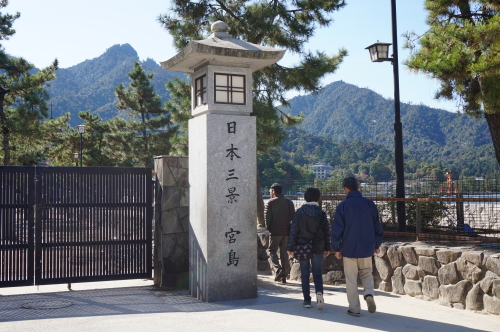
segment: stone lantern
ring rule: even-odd
[[[189,182],[190,186],[189,271],[189,286],[191,295],[207,302],[257,298],[257,257],[256,234],[257,189],[256,178],[257,171],[256,158],[256,119],[252,115],[252,73],[275,63],[283,57],[285,50],[256,45],[231,37],[227,23],[218,21],[212,24],[212,34],[205,40],[190,41],[184,49],[172,58],[160,63],[164,69],[192,74],[192,111],[193,119],[189,120]]]

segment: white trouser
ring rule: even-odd
[[[353,258],[343,257],[344,270],[346,281],[346,292],[349,304],[349,309],[356,314],[361,312],[357,282],[358,274],[359,274],[364,290],[364,296],[369,294],[374,296],[374,285],[372,273],[372,257],[360,258]]]

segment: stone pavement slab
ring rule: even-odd
[[[254,299],[213,303],[204,303],[190,297],[186,291],[164,291],[154,288],[151,280],[123,281],[99,283],[73,284],[73,291],[68,291],[65,285],[41,286],[39,290],[35,287],[0,289],[0,331],[34,331],[67,332],[78,331],[105,332],[122,331],[139,331],[159,329],[169,331],[223,331],[227,330],[256,331],[275,329],[290,331],[332,330],[337,331],[385,331],[389,332],[414,331],[464,332],[469,331],[500,331],[500,317],[451,308],[405,296],[382,292],[376,292],[377,313],[369,314],[364,305],[361,317],[347,316],[347,301],[344,287],[325,286],[325,309],[316,310],[314,300],[312,309],[303,308],[300,283],[290,282],[286,285],[275,284],[270,276],[259,275],[259,297]]]

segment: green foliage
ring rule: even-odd
[[[168,81],[165,86],[170,93],[170,99],[165,103],[165,108],[170,114],[172,122],[178,125],[178,130],[176,135],[171,138],[171,155],[182,156],[188,156],[188,120],[192,118],[191,113],[191,100],[190,96],[191,90],[191,85],[189,81],[179,79],[177,77],[172,80]]]
[[[47,107],[46,102],[49,98],[46,88],[46,83],[54,79],[58,64],[56,59],[51,66],[35,72],[35,67],[25,59],[11,57],[6,54],[4,50],[0,45],[0,122],[2,141],[2,150],[0,154],[4,165],[9,165],[13,162],[33,164],[41,156],[29,148],[18,149],[14,159],[11,158],[12,136],[25,137],[33,135],[40,136],[42,130],[40,121],[47,116]],[[21,16],[18,12],[14,15],[0,13],[0,40],[7,39],[15,33],[12,27],[14,21]],[[8,1],[4,0],[0,2],[0,9],[8,6]]]
[[[498,70],[500,63],[500,7],[497,0],[464,0],[460,1],[438,0],[426,0],[425,5],[428,15],[429,30],[423,35],[419,36],[414,33],[407,33],[407,46],[414,52],[405,63],[411,70],[425,73],[439,80],[441,84],[440,89],[436,94],[436,98],[457,99],[459,107],[466,113],[480,117],[484,116],[488,122],[497,158],[500,163],[500,102],[498,97],[500,93],[500,71]],[[419,45],[417,50],[415,43],[416,39]]]
[[[283,128],[300,123],[301,116],[290,116],[274,105],[278,104],[287,106],[286,92],[292,90],[315,92],[320,89],[320,80],[328,73],[333,73],[347,54],[342,48],[337,55],[327,55],[322,52],[309,52],[304,47],[318,26],[329,26],[332,20],[331,14],[345,5],[343,0],[323,1],[256,1],[240,0],[236,1],[204,0],[193,1],[187,0],[173,0],[169,14],[160,16],[159,20],[174,38],[174,45],[179,50],[185,47],[189,40],[198,40],[207,37],[211,23],[221,19],[231,27],[229,33],[236,37],[251,43],[286,49],[300,56],[300,61],[296,66],[286,67],[275,64],[253,74],[253,113],[257,118],[257,151],[266,151],[270,148],[279,145],[284,137]]]
[[[287,153],[292,153],[293,146],[303,144],[306,156],[312,152],[316,145],[323,145],[324,156],[316,155],[317,159],[311,158],[302,159],[300,165],[322,161],[343,169],[354,163],[358,163],[358,168],[374,161],[379,161],[392,169],[394,144],[393,124],[394,120],[393,102],[385,99],[372,91],[339,81],[328,85],[317,94],[294,97],[291,101],[290,114],[302,114],[306,117],[299,128],[312,136],[296,141],[292,130],[282,146]],[[462,168],[468,168],[471,174],[479,176],[496,172],[498,168],[487,122],[483,119],[476,119],[421,105],[416,105],[401,103],[406,173],[418,173],[419,164],[434,163],[443,171],[448,171],[455,166],[457,176]],[[348,149],[333,150],[335,144],[350,146]],[[353,173],[362,173],[353,169]],[[360,142],[354,143],[358,138]]]
[[[153,160],[153,156],[169,154],[170,146],[170,139],[176,132],[176,128],[172,126],[169,113],[166,109],[162,107],[160,97],[154,92],[154,88],[150,82],[154,75],[153,73],[147,75],[139,62],[135,62],[133,70],[128,75],[132,81],[126,89],[122,83],[116,87],[115,92],[118,102],[117,109],[127,111],[130,118],[126,123],[126,129],[130,132],[134,134],[134,138],[130,143],[130,159],[138,161],[142,167],[152,167]]]
[[[444,210],[446,207],[445,203],[441,202],[421,202],[409,201],[405,203],[406,209],[406,215],[407,225],[416,226],[417,224],[417,205],[420,205],[421,225],[422,229],[430,227],[437,227],[441,219],[445,217],[445,213]],[[431,195],[417,195],[418,198],[428,197]]]

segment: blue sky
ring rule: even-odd
[[[170,35],[157,22],[157,15],[168,12],[169,0],[43,0],[10,0],[6,12],[21,12],[21,18],[16,21],[14,27],[17,32],[10,40],[2,41],[2,45],[9,54],[24,57],[38,67],[48,66],[55,57],[59,60],[61,68],[67,68],[89,59],[100,56],[106,49],[116,44],[128,43],[135,48],[141,59],[151,58],[158,62],[165,60],[176,54]],[[328,54],[334,54],[342,47],[346,48],[349,54],[336,73],[326,76],[322,83],[325,85],[331,82],[340,80],[373,90],[385,97],[393,98],[393,83],[392,68],[389,62],[371,63],[365,47],[379,40],[383,42],[391,42],[390,0],[350,0],[345,8],[334,14],[334,23],[329,27],[318,30],[308,45],[308,49],[324,51]],[[422,103],[433,107],[456,112],[455,102],[433,100],[433,96],[438,86],[438,82],[421,74],[411,73],[400,63],[400,89],[402,102]],[[412,30],[420,34],[426,30],[424,4],[424,0],[397,0],[398,36]],[[408,56],[408,51],[402,49],[405,40],[401,36],[398,41],[400,50],[399,57],[402,63]],[[290,53],[281,61],[285,65],[294,63],[298,58]],[[297,92],[292,92],[289,96],[295,96]]]

